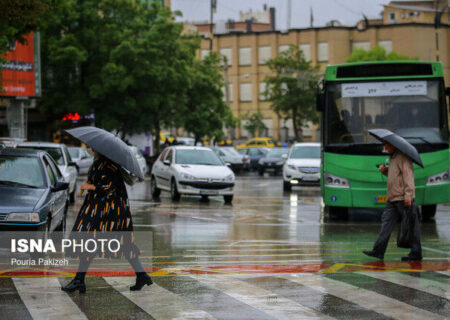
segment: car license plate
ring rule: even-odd
[[[376,203],[386,203],[388,199],[388,197],[386,196],[379,196],[377,197],[376,198]]]
[[[218,193],[218,191],[208,190],[200,190],[200,194],[203,195],[217,195]]]
[[[311,176],[309,177],[302,177],[301,181],[302,180],[303,181],[318,181],[317,177]]]

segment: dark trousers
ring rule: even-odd
[[[86,273],[90,265],[94,258],[93,256],[89,257],[83,256],[84,257],[80,257],[80,265],[79,263],[78,271],[75,277],[75,278],[80,280],[84,283]],[[133,268],[137,276],[141,275],[145,273],[145,270],[142,265],[139,258],[127,259],[128,261]]]
[[[402,215],[404,208],[404,201],[396,201],[394,202],[387,202],[387,203],[382,215],[382,224],[380,233],[374,245],[373,250],[374,251],[380,254],[384,254],[386,250],[390,236],[396,223]],[[413,256],[417,256],[422,257],[422,252],[420,236],[420,227],[418,215],[414,213],[414,223],[413,242],[410,254],[408,255]]]

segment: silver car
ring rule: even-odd
[[[244,160],[246,156],[241,154],[233,147],[214,147],[210,148],[226,163],[229,163],[234,173],[239,173],[244,167]]]
[[[91,156],[88,152],[86,148],[82,147],[68,147],[68,150],[73,161],[78,165],[79,173],[80,175],[84,175],[87,174],[94,160],[93,156]]]
[[[38,149],[43,150],[50,154],[57,164],[63,176],[65,181],[69,183],[70,202],[74,203],[75,199],[76,183],[78,176],[77,164],[73,162],[66,145],[62,144],[43,142],[26,142],[18,145],[17,148],[25,148]]]

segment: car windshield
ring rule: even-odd
[[[280,157],[285,154],[288,154],[289,150],[290,149],[272,149],[266,154],[266,158],[267,157],[275,158]]]
[[[62,151],[60,147],[52,147],[34,146],[20,146],[20,148],[24,148],[35,149],[43,150],[49,153],[52,158],[56,161],[58,165],[65,165],[65,163]]]
[[[187,149],[185,150],[177,150],[175,159],[177,164],[199,165],[223,166],[223,163],[213,151],[205,150]]]
[[[439,81],[399,81],[395,82],[365,82],[336,84],[327,86],[328,96],[328,103],[325,118],[326,125],[324,135],[326,149],[335,151],[356,150],[360,153],[366,153],[381,152],[381,144],[367,132],[371,129],[380,128],[387,129],[402,136],[417,147],[420,152],[435,151],[448,145],[447,115],[444,108],[440,107],[443,100],[439,95]]]
[[[231,147],[227,147],[225,148],[220,148],[220,150],[229,155],[234,156],[240,156],[240,153],[235,149]]]
[[[45,186],[43,174],[40,163],[38,158],[34,157],[7,156],[3,155],[0,158],[0,185],[8,185],[21,187],[42,188]]]
[[[76,148],[68,148],[68,150],[72,158],[76,159],[79,158],[80,153],[80,149]]]
[[[316,146],[296,146],[298,147],[294,147],[291,153],[290,158],[293,159],[320,159],[320,147]]]

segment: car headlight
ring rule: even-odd
[[[296,170],[296,167],[293,165],[287,165],[288,168],[292,170]]]
[[[283,165],[284,163],[284,161],[280,161],[275,164],[277,165]]]
[[[449,170],[447,170],[445,171],[440,173],[429,177],[428,178],[426,185],[428,186],[433,185],[437,185],[444,184],[449,182]]]
[[[226,177],[225,177],[224,181],[228,182],[232,182],[234,180],[234,176],[235,175],[231,174],[229,175]]]
[[[196,178],[194,176],[187,173],[182,173],[181,175],[183,179],[190,180],[196,180]]]
[[[39,215],[36,213],[24,212],[26,213],[10,213],[8,216],[7,221],[10,222],[40,222]]]
[[[325,172],[324,175],[324,185],[327,186],[338,188],[348,188],[350,187],[348,179],[329,174]]]

